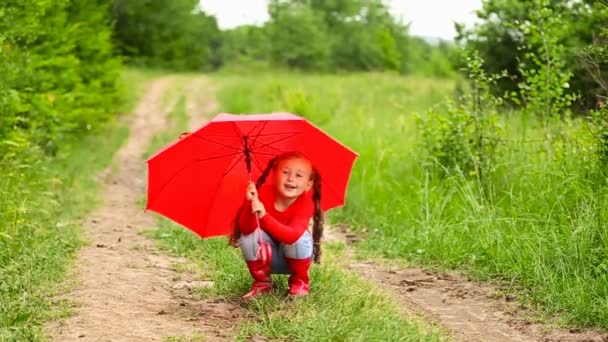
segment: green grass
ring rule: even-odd
[[[312,294],[307,299],[292,301],[286,299],[287,279],[284,275],[275,277],[279,290],[270,296],[257,300],[244,308],[246,318],[241,321],[237,330],[239,341],[252,336],[262,336],[273,339],[307,341],[327,340],[368,341],[437,341],[446,339],[440,330],[413,317],[404,318],[390,297],[379,292],[373,286],[357,277],[339,270],[331,259],[338,258],[343,247],[327,248],[327,262],[322,266],[313,266],[311,273]],[[237,302],[240,296],[248,290],[252,280],[248,273],[240,252],[227,246],[225,237],[204,240],[164,219],[159,219],[159,228],[148,233],[156,238],[162,247],[174,254],[187,257],[197,265],[197,276],[202,279],[213,279],[214,286],[198,290],[197,296],[204,297],[222,298]],[[176,137],[185,127],[187,120],[182,98],[168,117],[170,124],[168,129],[154,138],[144,157],[148,156]]]
[[[244,306],[245,314],[237,329],[238,340],[244,340],[253,336],[263,336],[270,339],[306,341],[330,340],[335,341],[439,341],[447,339],[440,329],[429,325],[414,317],[404,317],[399,311],[398,305],[387,295],[380,292],[370,284],[353,275],[342,272],[335,265],[341,254],[341,246],[326,246],[325,263],[311,267],[311,295],[304,299],[290,300],[286,299],[287,287],[287,277],[279,275],[273,276],[278,289],[270,295],[263,297]],[[247,270],[239,250],[227,246],[225,238],[202,239],[162,218],[158,228],[149,234],[159,240],[162,247],[174,254],[187,257],[197,265],[197,278],[214,280],[214,286],[200,289],[195,294],[201,298],[222,298],[237,303],[240,296],[248,290],[252,280]]]
[[[165,342],[202,342],[207,341],[207,340],[204,335],[196,334],[195,335],[189,336],[171,336],[164,339]]]
[[[0,296],[0,340],[43,340],[43,322],[66,313],[65,308],[55,307],[50,299],[55,292],[76,251],[83,243],[79,236],[80,220],[96,203],[96,192],[98,184],[94,176],[106,166],[128,133],[124,126],[110,125],[97,135],[88,137],[69,146],[65,146],[56,158],[50,158],[33,149],[28,151],[30,155],[0,164],[0,172],[3,176],[0,182]]]
[[[180,74],[173,74],[174,81],[169,89],[165,93],[162,101],[164,108],[173,104],[173,107],[167,116],[167,127],[161,133],[154,135],[142,158],[147,159],[167,144],[176,140],[181,133],[188,131],[188,127],[190,116],[187,112],[186,104],[187,102],[188,83],[199,74],[182,73]],[[176,98],[177,100],[173,102]]]
[[[97,192],[99,185],[96,175],[110,163],[114,153],[126,139],[129,130],[123,125],[118,123],[108,123],[93,134],[78,140],[66,142],[55,157],[46,155],[34,147],[24,150],[18,155],[5,155],[0,160],[0,249],[0,341],[32,341],[45,339],[43,326],[46,321],[68,315],[73,304],[68,302],[53,302],[52,297],[66,286],[65,272],[71,266],[77,249],[85,243],[80,236],[80,221],[97,203]],[[135,71],[126,71],[122,80],[127,96],[138,97],[143,92],[143,85],[152,75]],[[130,111],[136,102],[132,101],[123,105],[123,111]]]
[[[349,223],[354,230],[365,232],[369,238],[361,246],[370,252],[432,266],[463,270],[482,279],[497,281],[507,286],[506,291],[515,291],[548,318],[556,317],[559,324],[608,328],[608,205],[607,179],[598,176],[592,165],[591,146],[586,125],[579,120],[561,128],[564,138],[554,146],[552,159],[547,158],[542,130],[533,119],[523,120],[516,112],[502,118],[506,141],[497,152],[496,169],[489,177],[491,192],[490,201],[481,200],[479,187],[470,177],[453,172],[448,177],[440,177],[422,166],[427,157],[415,123],[414,114],[424,115],[429,108],[453,95],[453,81],[378,74],[316,75],[270,73],[248,77],[218,75],[213,80],[222,85],[219,96],[223,111],[238,113],[253,112],[257,113],[286,110],[306,117],[335,137],[360,153],[351,177],[346,207],[329,213],[332,220]]]
[[[168,114],[169,127],[165,130],[153,137],[142,158],[146,159],[150,157],[164,146],[178,138],[181,133],[187,130],[189,117],[186,112],[185,103],[185,96],[181,95],[172,111]]]
[[[160,77],[167,74],[167,73],[161,70],[155,70],[134,68],[130,67],[123,70],[119,84],[122,95],[122,101],[121,112],[128,113],[135,109],[135,107],[145,92],[147,83],[154,78]]]

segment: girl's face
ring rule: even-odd
[[[312,175],[312,165],[308,160],[301,158],[290,158],[279,162],[275,174],[276,179],[275,180],[278,192],[282,197],[290,199],[296,198],[304,192],[309,190],[313,186]]]

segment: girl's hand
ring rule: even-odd
[[[252,198],[251,203],[252,213],[257,213],[259,218],[261,219],[266,213],[265,207],[264,206],[257,196],[256,196]]]
[[[257,187],[256,189],[255,183],[250,181],[248,184],[246,191],[246,199],[248,200],[252,200],[253,198],[257,198],[258,196]]]

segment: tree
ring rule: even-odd
[[[325,25],[321,18],[315,14],[310,6],[296,2],[288,2],[270,1],[269,10],[271,18],[268,29],[271,45],[271,55],[274,62],[291,68],[312,69],[325,69],[329,62],[331,45]]]
[[[265,63],[269,61],[270,57],[270,42],[266,28],[250,25],[244,25],[228,30],[222,31],[221,59],[223,64],[229,64],[236,63],[240,64]]]
[[[388,69],[401,70],[405,53],[404,49],[407,45],[407,27],[396,22],[382,0],[273,0],[269,5],[269,11],[271,15],[271,28],[275,29],[272,41],[273,45],[290,46],[289,42],[274,39],[288,39],[295,38],[287,34],[277,36],[277,30],[290,30],[294,35],[304,34],[304,29],[297,28],[299,24],[289,22],[285,20],[285,13],[293,13],[298,12],[302,15],[306,12],[306,22],[316,25],[320,31],[316,33],[317,45],[310,42],[306,43],[313,46],[319,51],[329,50],[329,54],[325,63],[334,69],[357,70],[384,70]],[[300,16],[289,20],[303,20]],[[300,45],[300,41],[296,40],[294,45]],[[279,52],[275,49],[274,57]]]
[[[215,53],[219,50],[220,40],[220,34],[215,17],[206,15],[199,7],[197,0],[116,0],[112,10],[112,15],[114,19],[114,38],[120,53],[129,60],[141,62],[150,65],[182,69],[212,69],[220,64],[219,56]]]
[[[462,25],[456,26],[459,33],[458,40],[466,44],[469,48],[479,51],[482,57],[486,62],[486,71],[490,73],[499,73],[505,70],[513,77],[500,80],[494,90],[498,94],[516,91],[518,86],[523,79],[519,69],[520,62],[528,63],[526,56],[527,50],[520,47],[531,46],[524,31],[531,19],[535,3],[525,0],[484,0],[482,9],[477,12],[477,16],[481,19],[481,23],[466,31]],[[579,105],[587,109],[594,105],[597,86],[581,61],[581,51],[592,42],[599,29],[608,21],[608,10],[598,2],[594,0],[550,0],[547,5],[549,9],[563,18],[563,25],[559,28],[547,33],[554,36],[558,43],[566,47],[564,54],[565,62],[573,76],[570,89],[581,94]]]

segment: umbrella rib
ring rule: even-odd
[[[249,146],[246,146],[245,136],[243,134],[242,130],[238,127],[234,121],[232,121],[232,126],[235,132],[240,139],[240,144],[242,148],[239,152],[243,152],[242,154],[237,161],[233,164],[228,171],[224,173],[224,175],[228,174],[241,159],[245,156],[245,152],[248,147]]]
[[[237,160],[233,163],[223,175],[222,177],[226,176],[243,158],[244,156],[244,154],[241,154]]]
[[[203,162],[209,160],[235,156],[240,153],[239,151],[239,153],[235,153],[226,155],[215,156],[201,159],[195,159],[190,163],[189,163],[181,168],[172,175],[169,180],[162,185],[158,192],[158,193],[162,193],[167,186],[171,183],[172,183],[175,178],[184,171],[188,168],[194,164],[201,162]]]
[[[258,132],[253,137],[252,146],[256,144],[257,140],[260,136],[262,136],[261,132],[265,129],[268,123],[268,121],[264,121],[261,126]],[[261,166],[255,154],[260,152],[255,152],[257,153],[252,154],[252,160],[254,164],[258,169],[262,174],[264,170]],[[258,127],[253,127],[249,133],[247,134],[250,134]]]
[[[277,153],[263,152],[259,151],[255,151],[255,154],[259,155],[274,156],[272,157],[277,156]],[[280,153],[280,150],[279,151]]]
[[[252,145],[256,142],[259,137],[264,137],[289,134],[290,135],[282,139],[268,143],[269,144],[273,144],[292,137],[302,132],[297,131],[289,132],[281,132],[273,133],[261,134],[262,132],[265,128],[268,122],[269,121],[264,121],[258,133],[253,136],[254,137]],[[251,134],[256,127],[254,127],[247,135]],[[280,152],[282,150],[269,146]],[[262,145],[259,147],[264,147],[267,145]]]
[[[228,157],[233,157],[243,152],[241,151],[240,150],[233,153],[224,155],[219,155],[202,158],[199,157],[199,158],[192,160],[195,162],[207,161],[210,160],[223,158]]]
[[[263,173],[263,169],[264,170],[259,163],[256,156],[257,153],[260,153],[258,152],[255,154],[253,154],[253,158],[252,158],[254,163],[260,172]]]
[[[289,136],[264,144],[257,146],[255,153],[253,153],[253,159],[254,163],[261,172],[263,172],[263,170],[256,157],[256,154],[274,156],[276,156],[276,153],[275,153],[262,152],[258,150],[263,148],[268,147],[275,150],[279,152],[283,152],[281,150],[271,145],[272,144],[279,142],[283,140],[289,139],[298,134],[300,132],[290,132],[286,133],[277,133],[273,135],[284,134],[290,134]],[[257,138],[262,135],[259,135],[255,136],[254,141],[255,142]]]
[[[299,133],[299,131],[293,131],[288,132],[279,132],[275,133],[257,134],[253,135],[253,136],[260,137],[264,137],[276,135],[281,135]],[[233,134],[228,135],[214,134],[206,134],[207,136],[212,137],[230,138],[234,138],[236,136]],[[191,135],[199,137],[198,136],[194,134]]]
[[[214,140],[203,137],[196,134],[193,134],[194,137],[202,140],[217,144],[224,147],[232,149],[236,151],[240,151],[241,150],[237,147],[219,142]]]
[[[259,137],[261,132],[263,131],[267,124],[267,121],[266,121],[264,122],[263,122],[261,127],[257,134],[253,137],[252,146],[257,142],[258,137]],[[248,134],[248,135],[252,133],[256,127],[254,127]]]
[[[228,135],[221,134],[217,134],[205,133],[205,136],[212,137],[230,138],[234,138],[235,136],[235,134],[226,134]],[[194,134],[195,133],[191,134],[194,135]]]
[[[288,131],[290,132],[285,131],[285,132],[270,133],[264,134],[257,134],[256,136],[260,137],[264,137],[276,135],[294,134],[298,134],[302,132],[298,131]]]
[[[261,133],[265,128],[268,123],[268,121],[263,121],[260,129],[259,132],[254,136],[256,139],[258,135],[259,137],[259,133]],[[252,132],[259,126],[254,126],[247,134],[247,136],[251,136]]]
[[[226,176],[238,163],[244,156],[244,155],[241,150],[240,152],[232,155],[233,156],[240,154],[239,158],[238,158],[222,176],[222,178]],[[216,194],[221,186],[223,182],[217,182],[215,189],[212,193],[212,194]],[[204,220],[204,224],[205,228],[208,224],[209,220],[209,215],[206,215],[205,219]]]
[[[241,139],[245,136],[241,129],[238,127],[234,121],[231,121],[232,126],[236,134],[240,141],[241,145],[243,145],[243,140]]]
[[[256,146],[256,148],[260,148],[269,147],[276,150],[280,152],[282,152],[281,150],[271,145],[277,143],[291,138],[297,135],[298,133],[297,131],[289,136],[276,140],[263,144]]]

